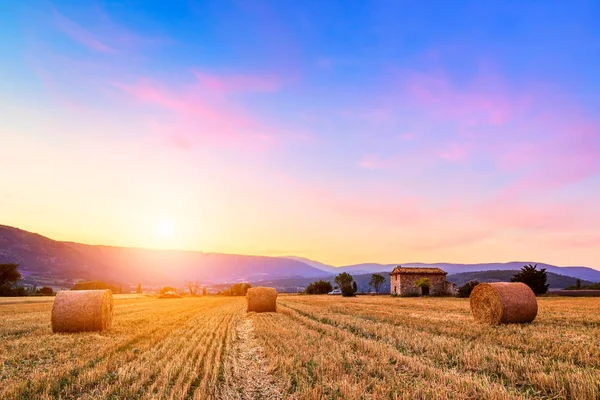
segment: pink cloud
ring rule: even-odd
[[[443,148],[439,150],[438,155],[442,158],[448,161],[455,162],[465,161],[470,151],[470,146],[465,143],[460,143],[454,142]]]
[[[600,125],[587,120],[579,114],[571,115],[563,109],[560,117],[548,116],[530,125],[531,129],[536,129],[537,136],[527,136],[512,145],[506,142],[496,155],[497,164],[503,171],[520,173],[520,178],[504,189],[500,196],[507,197],[514,197],[526,191],[545,191],[554,190],[598,174],[600,170]]]
[[[548,191],[557,189],[600,173],[600,124],[596,117],[579,108],[576,101],[535,82],[517,88],[510,85],[500,75],[483,72],[460,84],[452,80],[444,72],[418,73],[406,71],[386,76],[384,87],[371,95],[365,94],[369,106],[346,112],[347,117],[371,122],[375,128],[386,122],[386,131],[409,126],[411,134],[418,133],[418,140],[411,140],[411,147],[403,146],[382,134],[375,136],[380,147],[382,141],[389,140],[388,153],[395,147],[398,152],[396,158],[415,157],[435,164],[438,159],[466,164],[477,162],[493,165],[498,175],[513,178],[504,189],[511,197],[524,190]],[[375,169],[400,167],[369,156],[358,163],[363,167]]]
[[[394,226],[404,226],[422,221],[425,216],[420,206],[420,201],[414,198],[408,197],[390,199],[371,196],[355,197],[341,197],[331,193],[326,196],[321,197],[321,205],[327,209],[332,211],[349,219],[359,219],[363,221],[375,222],[379,224]]]
[[[399,139],[407,141],[412,140],[417,136],[413,133],[411,132],[408,132],[398,135]]]
[[[444,235],[440,235],[439,231],[436,236],[430,235],[413,240],[408,246],[409,247],[416,250],[423,250],[427,251],[438,250],[444,248],[467,246],[484,240],[492,236],[493,231],[489,230],[475,229],[477,230],[464,230],[460,227],[456,227],[459,228],[452,232],[446,231]]]
[[[593,233],[589,233],[587,234],[578,234],[572,235],[568,237],[562,237],[551,240],[548,244],[556,246],[564,246],[574,248],[600,248],[600,235]]]
[[[376,170],[384,169],[388,169],[394,167],[396,163],[392,160],[387,160],[380,158],[378,155],[370,154],[362,157],[362,159],[358,162],[358,166],[365,169]]]
[[[595,229],[600,223],[600,217],[594,199],[578,199],[566,201],[551,201],[544,197],[538,198],[535,193],[522,192],[519,198],[510,199],[495,197],[480,204],[469,211],[480,221],[489,226],[500,230],[505,229],[516,229],[539,230],[562,232],[574,232],[584,229]]]
[[[312,204],[324,210],[352,220],[359,220],[363,223],[373,223],[390,226],[407,226],[421,221],[428,216],[425,212],[422,202],[417,198],[397,191],[396,188],[391,188],[386,184],[375,182],[363,185],[363,190],[358,194],[348,190],[345,185],[321,185],[310,182],[301,181],[283,173],[279,173],[281,184],[285,186],[288,193],[297,200],[308,204]]]
[[[283,133],[263,123],[251,114],[239,103],[230,98],[231,92],[244,93],[251,91],[276,88],[274,84],[266,83],[271,81],[250,77],[235,77],[231,80],[224,77],[202,73],[194,83],[180,87],[169,86],[146,79],[142,79],[134,84],[115,83],[114,86],[120,89],[139,104],[157,106],[170,114],[169,122],[163,122],[159,134],[164,135],[169,143],[173,143],[178,147],[202,144],[225,146],[241,146],[246,148],[261,149],[271,147],[278,142],[278,137]]]
[[[240,75],[218,76],[202,72],[195,71],[195,75],[198,81],[200,87],[218,93],[234,93],[257,92],[272,92],[276,91],[281,87],[281,83],[277,80],[267,76]]]
[[[454,83],[443,73],[430,74],[418,73],[409,73],[401,76],[400,80],[403,92],[409,95],[411,102],[430,109],[430,112],[438,118],[456,120],[468,126],[474,126],[483,124],[492,125],[502,125],[526,113],[531,108],[531,99],[527,93],[506,90],[506,86],[498,76],[490,74],[480,74],[470,82],[460,87]]]

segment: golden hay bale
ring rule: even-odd
[[[249,288],[246,295],[247,301],[247,312],[255,311],[256,312],[276,312],[276,305],[277,293],[276,289],[268,287],[255,287],[253,288]]]
[[[474,288],[470,296],[470,306],[474,319],[479,322],[495,325],[503,323],[528,323],[533,321],[537,314],[538,309],[536,297],[530,287],[523,283],[518,282],[514,283],[498,282],[500,283],[481,283]]]
[[[111,325],[113,316],[113,296],[111,290],[89,290],[61,291],[56,295],[53,306],[51,320],[53,332],[69,332],[92,331],[100,331],[109,329]]]

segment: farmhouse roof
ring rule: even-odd
[[[392,271],[391,275],[404,274],[420,274],[441,275],[445,275],[448,273],[439,268],[415,267],[406,267],[398,266]]]

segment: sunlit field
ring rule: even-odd
[[[440,398],[497,399],[532,398],[598,399],[600,393],[600,298],[539,298],[539,317],[532,324],[492,327],[475,324],[470,316],[468,300],[451,298],[399,298],[362,296],[348,299],[329,296],[279,296],[277,313],[245,314],[245,298],[211,296],[202,298],[162,299],[140,295],[116,295],[113,328],[105,333],[52,334],[50,324],[51,298],[0,299],[0,399],[84,398],[143,399],[283,398],[306,399],[436,399]]]

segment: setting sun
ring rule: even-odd
[[[163,218],[163,219],[158,220],[155,227],[155,231],[157,235],[164,238],[168,238],[172,237],[174,229],[173,221],[172,220],[167,218]]]

